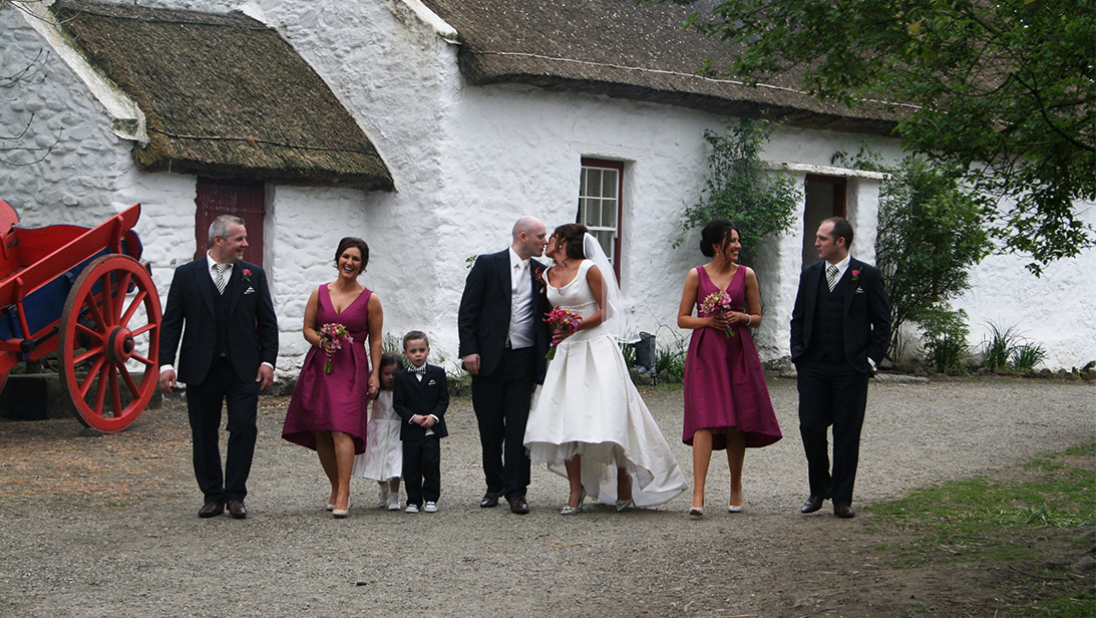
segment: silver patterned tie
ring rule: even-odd
[[[214,268],[216,272],[215,284],[219,294],[223,295],[226,284],[224,273],[231,266],[228,264],[215,264]]]
[[[832,292],[837,282],[838,269],[836,265],[830,264],[827,269],[827,281],[830,292]]]

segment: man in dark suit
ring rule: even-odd
[[[417,513],[421,508],[427,513],[437,513],[437,502],[440,496],[440,439],[448,436],[444,417],[449,401],[447,381],[444,369],[425,363],[430,352],[428,336],[420,331],[411,331],[403,337],[404,354],[410,365],[395,376],[393,387],[393,408],[403,421],[400,434],[402,445],[402,472],[407,494],[407,513]]]
[[[796,364],[798,379],[800,431],[808,463],[810,496],[801,509],[802,514],[820,510],[824,500],[832,497],[835,516],[851,519],[855,514],[851,506],[869,379],[886,351],[890,330],[890,311],[880,269],[849,257],[849,249],[853,240],[853,230],[847,219],[835,217],[823,221],[816,234],[815,246],[821,261],[805,268],[801,275],[791,321],[791,360]],[[832,424],[834,437],[832,474],[828,454],[827,429]]]
[[[530,464],[523,442],[533,389],[543,378],[547,366],[545,358],[550,336],[543,318],[548,309],[542,276],[545,266],[531,258],[542,255],[547,242],[546,228],[538,219],[526,216],[518,220],[512,230],[512,245],[504,251],[478,257],[467,278],[458,314],[459,352],[463,365],[472,375],[472,397],[479,428],[487,490],[480,504],[483,508],[496,506],[500,496],[506,496],[513,513],[528,514],[526,491],[530,477]]]
[[[176,379],[185,383],[189,419],[192,431],[194,470],[206,502],[199,512],[202,518],[218,516],[227,507],[234,519],[248,516],[244,501],[257,433],[256,422],[258,395],[271,387],[279,342],[277,321],[264,270],[241,259],[248,245],[244,220],[223,214],[214,221],[209,230],[209,250],[205,256],[176,268],[163,315],[159,355],[163,363],[158,384],[166,394],[177,386]],[[227,404],[229,438],[226,465],[222,474],[218,440],[222,403]],[[181,334],[182,344],[177,376],[174,365]]]

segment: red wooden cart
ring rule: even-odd
[[[36,361],[56,351],[61,384],[71,397],[79,420],[86,426],[113,433],[127,428],[147,406],[154,393],[158,376],[158,347],[162,314],[158,295],[146,265],[138,261],[143,248],[133,228],[140,216],[140,204],[134,205],[92,229],[67,224],[31,229],[17,227],[18,215],[10,205],[0,199],[0,391],[14,365],[24,361]]]

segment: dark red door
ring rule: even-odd
[[[244,220],[248,238],[248,248],[245,254],[246,261],[263,266],[263,241],[264,191],[262,184],[227,183],[222,181],[199,179],[197,187],[196,210],[196,246],[195,259],[205,254],[209,246],[208,237],[209,227],[217,217],[226,214],[236,216]]]

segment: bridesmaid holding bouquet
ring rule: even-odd
[[[716,219],[703,228],[700,244],[701,253],[713,260],[690,271],[687,276],[679,309],[678,327],[693,330],[686,359],[684,382],[684,443],[693,446],[694,492],[689,515],[694,518],[703,517],[706,478],[713,450],[726,450],[731,476],[729,512],[742,512],[744,505],[741,479],[746,447],[766,447],[782,437],[769,395],[762,366],[749,329],[760,327],[761,317],[758,283],[754,270],[737,264],[741,243],[737,227],[728,219]]]
[[[291,442],[316,450],[332,488],[325,507],[337,518],[347,517],[350,504],[350,480],[356,455],[365,452],[368,402],[378,392],[380,381],[380,363],[375,361],[370,369],[370,359],[379,360],[382,346],[383,312],[379,298],[357,281],[368,261],[369,251],[367,244],[361,239],[348,237],[340,241],[336,255],[337,280],[314,289],[306,305],[303,330],[304,337],[313,347],[307,354],[288,409],[282,437]]]

